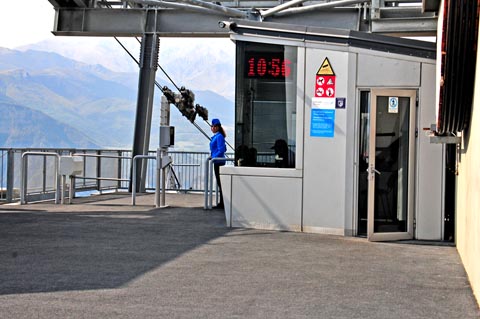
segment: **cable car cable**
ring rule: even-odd
[[[117,42],[135,62],[139,67],[140,65],[139,61],[129,52],[129,51],[117,37],[113,37]],[[162,71],[171,83],[176,87],[179,92],[180,90],[179,88],[175,83],[163,68],[157,63],[157,65]],[[211,140],[211,138],[197,123],[193,122],[191,122],[207,139]],[[159,90],[163,93],[164,91],[161,85],[155,80],[155,84]],[[225,141],[228,146],[233,150],[235,149],[227,142],[229,141]],[[206,125],[211,126],[211,125],[207,120],[203,120],[208,124]],[[135,37],[137,41],[141,44],[141,41],[136,37]]]

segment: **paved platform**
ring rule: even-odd
[[[155,209],[153,195],[137,197],[138,206],[132,207],[128,196],[113,194],[75,200],[74,205],[58,205],[43,203],[23,205],[0,205],[0,318],[264,318],[480,318],[480,313],[455,247],[443,245],[423,245],[407,243],[371,243],[364,239],[299,233],[235,229],[226,228],[223,212],[218,210],[203,211],[203,195],[167,194],[167,208]]]

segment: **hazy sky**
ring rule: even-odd
[[[45,39],[55,37],[52,33],[54,22],[54,11],[53,7],[48,0],[18,0],[14,1],[3,1],[0,10],[0,47],[13,48],[23,45],[38,42]]]

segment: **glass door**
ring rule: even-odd
[[[409,239],[413,238],[413,216],[414,158],[415,126],[415,112],[416,90],[371,89],[369,120],[369,132],[367,173],[368,185],[368,203],[367,236],[370,241],[379,241]]]

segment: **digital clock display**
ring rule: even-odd
[[[283,52],[245,52],[245,77],[250,78],[284,79],[289,78],[291,74],[291,65],[292,63],[289,59],[285,58]]]

